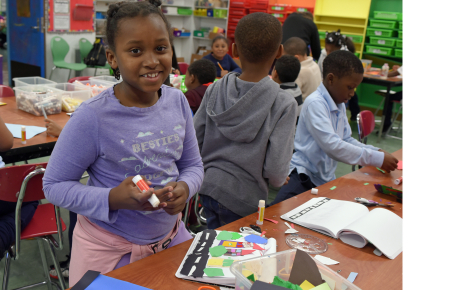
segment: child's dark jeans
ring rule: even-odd
[[[215,229],[232,222],[242,218],[242,216],[238,215],[231,211],[211,197],[204,195],[200,195],[201,199],[201,203],[203,207],[206,216],[208,229]]]
[[[298,174],[295,168],[290,175],[290,179],[287,185],[282,186],[277,195],[275,199],[270,205],[271,206],[285,200],[309,190],[317,186],[313,184],[308,175],[302,173]]]

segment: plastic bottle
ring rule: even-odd
[[[385,79],[387,79],[389,70],[389,66],[386,62],[382,67],[381,72],[381,77]]]

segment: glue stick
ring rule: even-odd
[[[258,225],[262,225],[263,223],[264,218],[265,204],[265,200],[261,200],[259,201],[258,212],[258,218],[256,222]]]
[[[143,193],[147,192],[150,189],[146,182],[144,181],[140,175],[136,175],[132,180],[134,184],[138,187],[139,190]],[[153,195],[147,200],[152,204],[153,207],[157,207],[160,203],[159,199],[158,198],[155,194],[151,194]]]
[[[395,184],[398,185],[402,183],[403,177],[401,177],[397,179],[394,181]]]
[[[26,144],[26,128],[27,127],[23,126],[21,128],[21,142],[22,144]]]

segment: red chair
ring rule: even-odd
[[[72,83],[76,81],[83,81],[90,80],[88,79],[92,76],[78,76],[80,77],[75,77],[68,80],[68,83]]]
[[[185,75],[189,66],[190,65],[184,62],[179,62],[178,64],[179,66],[181,75]]]
[[[371,111],[365,110],[360,112],[357,116],[357,121],[358,135],[359,141],[365,144],[367,144],[367,136],[371,134],[375,127],[375,119],[374,115]],[[357,166],[353,165],[351,170],[355,171],[356,167]]]
[[[31,164],[7,167],[0,169],[0,183],[1,187],[0,200],[11,202],[17,202],[15,216],[15,231],[16,233],[15,244],[8,249],[5,255],[5,264],[2,289],[7,289],[10,268],[11,258],[18,259],[20,252],[20,241],[26,239],[37,239],[38,243],[45,275],[46,279],[45,281],[20,288],[21,289],[47,284],[50,288],[52,284],[58,285],[51,281],[44,248],[43,241],[47,244],[53,263],[57,272],[61,289],[66,289],[65,283],[55,253],[55,248],[59,250],[63,248],[63,241],[62,234],[66,227],[60,216],[60,208],[50,203],[43,204],[39,204],[32,219],[25,229],[21,232],[21,207],[23,202],[35,201],[40,200],[45,198],[42,186],[42,179],[47,163],[39,163],[37,164]],[[53,237],[54,233],[58,235],[58,242]]]
[[[14,97],[15,95],[13,89],[9,87],[4,85],[0,85],[0,97]]]

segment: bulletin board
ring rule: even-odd
[[[47,7],[48,15],[48,32],[63,32],[67,33],[88,32],[94,32],[94,0],[48,0]]]

